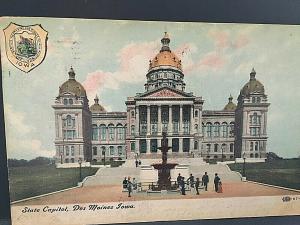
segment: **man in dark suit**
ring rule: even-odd
[[[209,175],[208,177],[207,172],[205,172],[205,173],[202,177],[202,184],[205,188],[205,191],[207,191],[207,187],[209,182]]]
[[[218,187],[220,180],[220,179],[217,173],[215,173],[214,183],[215,187],[215,191],[218,192]]]
[[[199,195],[199,188],[200,182],[198,176],[196,179],[195,185],[196,191],[196,195]]]
[[[177,182],[178,188],[180,185],[180,184],[182,177],[180,173],[179,173],[177,178]]]

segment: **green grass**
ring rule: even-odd
[[[14,201],[43,194],[60,190],[76,186],[79,181],[79,168],[56,169],[54,165],[42,165],[44,166],[21,167],[10,167],[9,170],[10,197],[11,201]],[[82,179],[87,176],[95,174],[98,168],[82,168]]]
[[[269,184],[296,189],[300,189],[300,159],[284,159],[282,160],[275,160],[263,163],[247,163],[245,168],[247,180],[249,180]],[[243,163],[233,164],[227,165],[233,170],[242,173]]]

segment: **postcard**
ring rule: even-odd
[[[210,23],[133,21],[89,19],[2,17],[0,21],[0,36],[3,92],[12,220],[13,225],[51,224],[78,225],[228,218],[300,215],[300,153],[299,136],[300,118],[299,89],[300,27],[292,25],[232,24]]]

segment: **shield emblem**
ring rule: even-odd
[[[14,66],[22,71],[27,73],[29,72],[42,63],[46,55],[47,47],[47,38],[48,32],[42,28],[40,24],[25,26],[19,25],[14,23],[10,23],[4,30],[5,40],[6,54],[8,59]]]

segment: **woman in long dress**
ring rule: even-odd
[[[217,193],[223,193],[222,183],[221,180],[218,184],[218,189]]]

